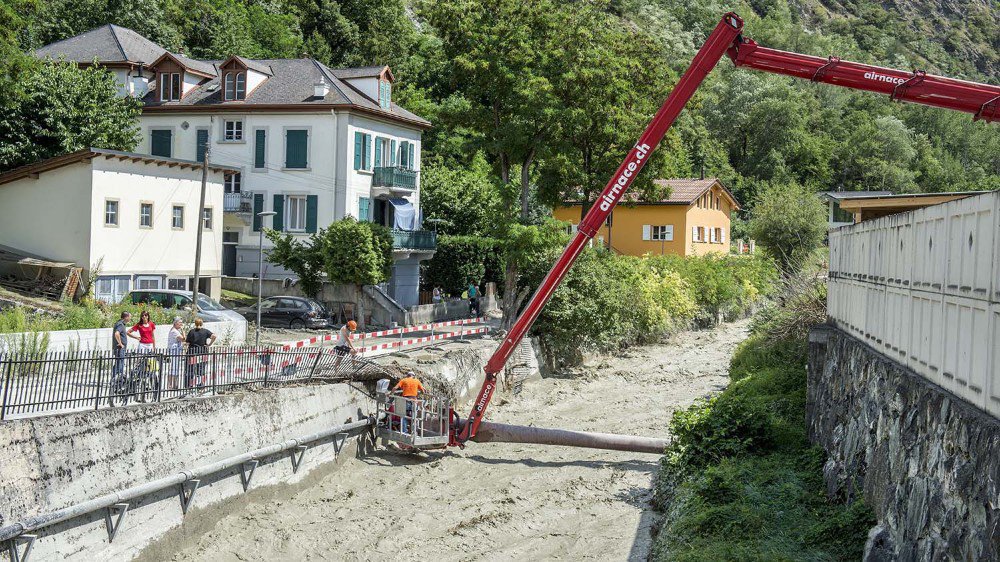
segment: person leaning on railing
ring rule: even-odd
[[[216,341],[216,335],[206,328],[203,327],[203,320],[197,317],[194,322],[195,328],[189,331],[186,338],[186,342],[188,346],[188,371],[186,379],[186,386],[190,388],[194,385],[194,379],[197,379],[197,386],[204,386],[205,362],[202,357],[208,353],[208,348]]]
[[[181,317],[177,316],[174,320],[168,336],[168,353],[170,365],[168,383],[168,390],[177,390],[179,379],[183,369],[185,335],[183,329],[183,321]]]

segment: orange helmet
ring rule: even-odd
[[[357,329],[357,323],[353,320],[351,320],[347,322],[347,326],[349,330],[354,331]]]

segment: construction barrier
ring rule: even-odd
[[[352,334],[352,341],[365,340],[371,338],[384,337],[422,331],[434,331],[444,327],[484,323],[485,319],[481,317],[476,318],[448,321],[397,328],[357,334]],[[306,339],[282,344],[282,349],[300,348],[336,340],[339,336],[336,331]]]

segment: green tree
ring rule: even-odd
[[[49,61],[38,65],[22,77],[21,93],[0,106],[0,170],[6,170],[47,158],[90,147],[124,150],[133,150],[138,139],[138,121],[140,106],[137,100],[117,95],[118,85],[111,73],[98,67],[78,68],[74,65]]]
[[[22,73],[32,64],[32,59],[24,54],[20,45],[20,37],[28,23],[27,16],[36,8],[35,0],[0,0],[0,105],[7,105],[11,96],[13,96],[18,87]]]
[[[559,21],[552,42],[560,53],[560,61],[551,80],[559,106],[558,125],[551,134],[540,164],[539,184],[543,199],[550,204],[582,198],[581,219],[635,142],[665,97],[666,79],[669,75],[662,52],[655,40],[621,19],[600,9],[600,4],[581,3],[555,13]],[[652,181],[661,177],[689,177],[690,163],[677,132],[670,132],[658,150],[651,155],[642,174],[637,177],[630,189],[645,199],[659,199],[667,194]]]
[[[871,120],[862,114],[852,116],[851,121],[856,125],[839,152],[839,159],[845,185],[853,188],[889,190],[895,192],[915,191],[917,187],[916,180],[915,162],[917,155],[916,139],[913,132],[900,120],[893,116],[883,116]]]
[[[322,288],[325,261],[324,248],[324,236],[314,236],[305,241],[298,240],[292,235],[269,229],[264,233],[274,246],[266,252],[269,260],[298,275],[300,288],[306,296],[315,298]]]
[[[825,209],[816,193],[796,183],[784,184],[772,184],[767,185],[762,191],[752,213],[749,228],[751,236],[776,260],[783,271],[788,272],[795,270],[805,259],[812,252],[822,244],[827,225]]]
[[[437,159],[425,160],[421,170],[421,205],[425,218],[425,223],[432,224],[439,221],[435,228],[441,234],[487,236],[497,232],[496,218],[501,212],[501,198],[488,164],[482,154],[477,153],[467,166],[446,166]]]

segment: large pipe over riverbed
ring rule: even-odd
[[[657,454],[662,454],[668,443],[665,439],[565,430],[514,425],[483,421],[479,427],[478,432],[472,440],[476,442],[497,442],[554,445]]]

